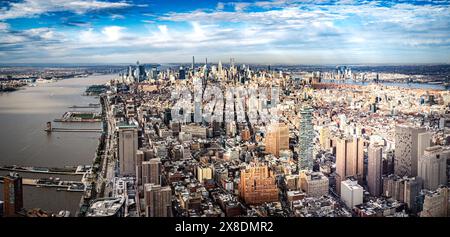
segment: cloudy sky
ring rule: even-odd
[[[210,62],[227,61],[232,56],[237,62],[258,63],[321,64],[366,63],[450,63],[450,1],[442,0],[403,1],[323,0],[269,0],[261,1],[171,0],[0,0],[0,63],[131,63],[137,60],[148,63],[189,62],[194,54],[199,61],[207,57]]]

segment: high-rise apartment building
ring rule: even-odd
[[[280,124],[272,124],[268,126],[268,129],[267,134],[265,140],[266,151],[278,157],[279,157],[280,153],[281,150],[285,150],[289,149],[289,130],[288,126],[282,123],[278,123]]]
[[[298,170],[312,170],[313,166],[313,158],[314,136],[314,131],[312,121],[312,115],[313,109],[307,106],[302,108],[300,112],[301,118],[300,117],[299,140],[299,159]]]
[[[337,138],[336,141],[336,188],[339,195],[340,193],[341,182],[349,177],[356,177],[359,183],[362,183],[363,178],[364,174],[364,154],[363,139],[356,137],[352,137],[348,138]]]
[[[161,184],[161,165],[162,167],[161,161],[159,158],[155,158],[148,161],[146,161],[142,162],[142,172],[143,182],[144,184],[149,183],[156,184]]]
[[[369,146],[368,151],[368,161],[367,178],[368,188],[370,193],[375,196],[380,196],[382,192],[382,176],[383,172],[382,159],[383,145],[373,144]]]
[[[136,175],[136,165],[138,145],[138,131],[136,125],[119,125],[118,128],[118,143],[119,147],[118,151],[119,163],[119,169],[120,175]]]
[[[16,173],[13,172],[3,178],[3,197],[4,201],[3,206],[3,217],[12,217],[17,216],[17,213],[22,210],[23,206],[23,197],[22,178]]]
[[[162,187],[159,185],[149,183],[144,185],[144,193],[145,209],[146,217],[172,217],[172,194],[170,186]]]
[[[433,190],[437,189],[441,185],[447,185],[447,160],[450,159],[450,150],[445,150],[440,146],[434,146],[426,148],[423,155],[419,158],[418,169],[418,176],[422,179],[424,188],[429,190]]]
[[[421,189],[422,184],[420,180],[415,178],[401,177],[393,175],[389,175],[391,176],[383,177],[383,191],[382,196],[390,197],[394,199],[407,204],[409,209],[414,213],[416,212],[417,208],[417,204],[416,200],[418,196]]]

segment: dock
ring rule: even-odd
[[[100,133],[104,131],[103,130],[99,128],[55,128],[53,127],[51,122],[47,122],[47,125],[45,129],[43,130],[47,132],[47,133],[58,132],[96,132]]]
[[[73,108],[77,109],[82,108],[100,108],[100,104],[90,104],[86,105],[74,105],[67,108]]]
[[[90,167],[91,166],[85,166],[81,165],[77,167],[65,168],[57,168],[35,167],[25,167],[19,166],[13,165],[15,166],[0,166],[0,170],[17,172],[36,173],[47,174],[68,175],[84,175],[86,172]]]
[[[57,188],[57,191],[79,192],[84,192],[85,190],[85,186],[82,182],[78,181],[62,181],[58,179],[49,178],[37,179],[22,178],[22,184],[26,186],[44,187],[49,188]],[[0,178],[0,183],[3,183],[3,178]]]
[[[84,129],[80,129],[64,128],[53,128],[49,131],[50,130],[45,130],[48,132],[94,132],[101,133],[102,131],[102,129],[90,129],[88,128]]]

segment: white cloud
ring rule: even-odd
[[[110,42],[112,42],[120,40],[123,35],[122,32],[125,28],[124,27],[114,26],[103,27],[102,34],[103,34],[107,37],[106,40]]]
[[[224,9],[225,8],[225,4],[221,2],[218,2],[216,8],[216,10],[220,10],[219,11]]]
[[[251,5],[250,3],[240,2],[238,3],[234,3],[234,7],[235,11],[242,11],[244,10]]]
[[[25,34],[32,37],[38,37],[45,40],[49,40],[53,39],[55,35],[54,31],[48,28],[44,27],[42,28],[35,28],[27,30],[24,31]]]
[[[8,7],[0,9],[0,20],[12,19],[26,17],[35,17],[49,12],[68,11],[74,12],[78,14],[82,14],[89,11],[96,10],[117,8],[121,8],[130,7],[131,4],[124,2],[108,2],[100,0],[33,0],[25,0],[22,2],[16,2],[10,3]]]

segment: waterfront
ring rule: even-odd
[[[44,130],[47,122],[59,117],[67,111],[99,111],[99,108],[87,108],[73,109],[67,108],[74,105],[83,105],[91,103],[98,103],[98,98],[82,95],[87,86],[94,84],[101,84],[110,80],[114,76],[108,75],[98,75],[82,78],[76,78],[61,80],[53,83],[41,84],[35,87],[27,87],[23,90],[6,93],[0,93],[0,126],[2,133],[0,140],[0,148],[1,152],[0,165],[18,165],[25,166],[58,167],[85,165],[90,165],[95,154],[100,134],[95,132],[71,133],[55,133],[47,134]],[[24,187],[24,202],[26,208],[39,207],[46,211],[57,212],[62,209],[66,209],[75,214],[81,194],[57,191],[53,189],[46,188]],[[53,123],[53,127],[74,128],[100,128],[102,123]],[[50,177],[59,177],[63,180],[79,180],[80,176],[51,175],[45,174],[28,174],[21,172],[22,176],[27,178]],[[7,171],[1,171],[2,176]]]

